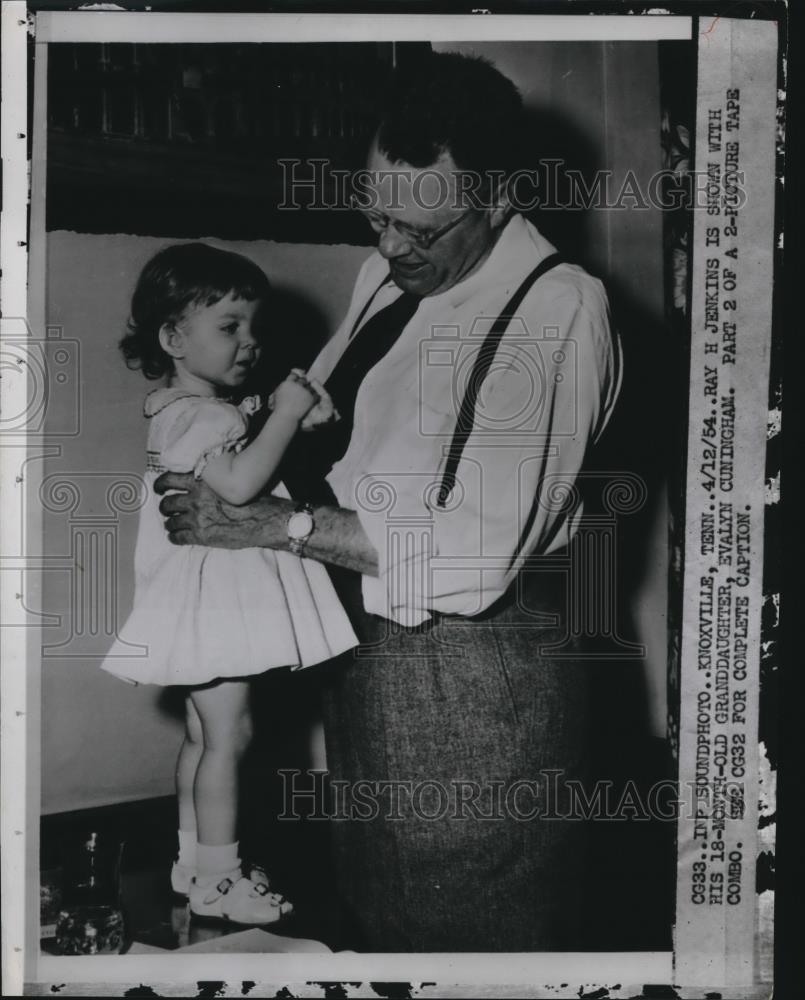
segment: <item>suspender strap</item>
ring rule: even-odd
[[[455,485],[458,466],[464,449],[474,427],[476,403],[480,386],[488,373],[497,352],[501,339],[529,290],[539,278],[561,262],[560,254],[554,253],[542,260],[527,276],[515,292],[493,324],[478,351],[460,408],[455,430],[450,445],[436,505],[443,508],[450,496]]]
[[[354,323],[348,339],[349,343],[354,338],[360,326],[370,307],[383,287],[391,282],[392,278],[388,274],[382,281],[365,303]]]

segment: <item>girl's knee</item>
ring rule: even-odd
[[[250,714],[245,714],[240,720],[236,730],[235,743],[236,751],[239,757],[243,755],[248,749],[253,739],[254,731],[253,722]]]
[[[204,735],[204,748],[215,752],[228,752],[239,758],[246,752],[253,738],[253,727],[251,717],[247,715],[243,715],[229,721],[226,726],[206,727]]]
[[[196,745],[202,745],[204,741],[204,734],[202,722],[198,712],[190,696],[186,697],[185,712],[185,732],[187,741]]]
[[[203,737],[204,749],[241,756],[249,746],[252,738],[252,722],[247,688],[226,686],[200,692],[194,700],[194,708],[198,717]]]
[[[188,716],[185,722],[185,735],[187,742],[201,747],[204,743],[204,734],[202,725],[198,718],[192,718]]]

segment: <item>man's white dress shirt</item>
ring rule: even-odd
[[[484,610],[506,591],[527,555],[552,552],[565,546],[577,530],[582,511],[580,504],[568,515],[565,500],[583,464],[588,446],[600,435],[610,415],[620,386],[620,350],[609,326],[607,299],[602,284],[577,266],[561,263],[534,283],[507,329],[479,395],[474,429],[464,449],[455,489],[443,510],[437,505],[438,488],[472,362],[490,327],[529,272],[555,249],[523,216],[514,215],[480,268],[446,291],[425,298],[395,344],[365,378],[356,397],[354,429],[348,450],[327,478],[341,506],[356,511],[362,527],[378,553],[379,575],[362,577],[365,610],[412,627],[430,618],[429,611],[472,616]],[[310,373],[324,382],[347,345],[354,324],[366,302],[388,274],[387,260],[374,252],[360,270],[346,318],[313,365]],[[362,323],[395,299],[401,292],[391,281],[377,293]]]

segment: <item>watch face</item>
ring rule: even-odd
[[[287,533],[289,538],[295,540],[307,538],[312,533],[314,525],[312,516],[308,513],[303,511],[292,513],[287,523]]]

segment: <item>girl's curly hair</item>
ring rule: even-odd
[[[211,306],[228,295],[250,301],[268,299],[270,287],[267,277],[255,263],[238,254],[197,242],[170,246],[158,252],[145,266],[139,278],[133,294],[127,330],[119,345],[128,367],[141,370],[147,379],[157,379],[173,371],[173,361],[159,343],[159,331],[163,324],[177,323],[189,306]]]

